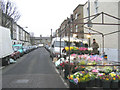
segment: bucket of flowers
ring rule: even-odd
[[[85,66],[74,66],[72,72],[73,73],[80,71],[84,71],[85,70]]]
[[[78,84],[80,81],[80,77],[84,75],[83,74],[79,72],[77,72],[67,77],[69,81],[70,85],[69,83],[70,87],[71,88],[79,88]]]
[[[79,50],[80,53],[78,54],[88,54],[89,52],[88,53],[88,48],[82,47],[80,47]]]
[[[111,88],[118,88],[118,83],[120,79],[120,76],[114,72],[110,73],[111,78],[112,76]]]
[[[77,83],[78,85],[78,80],[75,75],[71,75],[69,76],[68,77],[69,83],[69,87],[72,88],[77,88],[78,87]]]
[[[79,71],[81,72],[77,72],[69,76],[68,75],[68,79],[70,83],[70,88],[85,88],[87,86],[87,82],[90,80],[89,75],[90,74],[86,71],[87,72],[83,71]]]
[[[113,78],[109,75],[107,75],[104,73],[100,78],[102,82],[102,87],[105,88],[110,88],[111,83],[112,79]]]
[[[88,87],[95,87],[95,86],[96,80],[95,82],[96,78],[96,74],[95,74],[91,72],[89,72],[89,77],[90,79],[88,83]]]
[[[105,66],[103,69],[104,73],[107,74],[111,73],[113,70],[114,69],[110,66]]]
[[[79,88],[86,88],[88,85],[89,80],[90,82],[90,76],[88,72],[87,72],[80,77]]]

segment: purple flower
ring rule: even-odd
[[[77,85],[78,82],[78,79],[75,78],[74,81]]]
[[[85,71],[85,73],[88,73],[88,71]]]
[[[118,78],[117,74],[116,77],[117,78]]]

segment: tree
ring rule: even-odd
[[[18,10],[17,9],[16,5],[12,2],[8,0],[6,2],[3,0],[1,0],[1,3],[2,15],[3,13],[2,18],[2,24],[4,27],[8,27],[10,25],[11,21],[16,22],[18,21],[21,15],[20,14]]]

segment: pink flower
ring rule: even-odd
[[[68,63],[68,61],[65,61],[65,63]]]
[[[76,56],[76,54],[72,54],[72,56]]]
[[[78,55],[79,58],[81,58],[81,55]]]
[[[83,50],[82,47],[78,50],[82,51]]]
[[[75,67],[76,70],[78,67]]]
[[[98,70],[97,69],[93,69],[92,72],[97,73],[98,73]]]
[[[97,58],[100,60],[102,60],[102,58]]]

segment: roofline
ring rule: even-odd
[[[84,7],[88,2],[87,0],[86,3],[85,2]]]
[[[62,26],[62,23],[63,25],[66,20],[67,22],[67,20],[66,18],[61,24],[60,26]]]
[[[24,27],[22,27],[16,23],[17,26],[19,27],[28,34],[30,35],[31,34],[22,28]]]
[[[80,6],[84,6],[84,4],[79,4],[73,11],[73,12]]]

